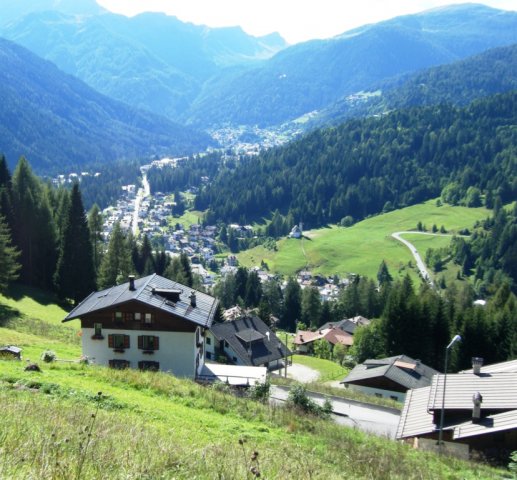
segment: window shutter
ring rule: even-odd
[[[114,345],[113,334],[109,334],[108,337],[108,344],[109,348],[114,348]]]
[[[154,339],[154,350],[158,350],[159,348],[159,337],[155,336]]]
[[[124,335],[124,348],[129,348],[130,346],[130,339],[129,335]]]
[[[138,349],[143,349],[143,336],[138,336]]]

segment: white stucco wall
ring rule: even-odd
[[[356,385],[352,384],[345,385],[346,388],[364,393],[375,396],[381,396],[385,398],[388,398],[397,397],[393,399],[403,403],[405,400],[406,395],[405,393],[387,390]]]
[[[130,361],[130,368],[138,368],[138,361],[152,361],[159,362],[161,371],[169,371],[176,376],[193,378],[195,374],[195,368],[196,356],[199,350],[196,345],[196,332],[170,332],[143,330],[118,330],[102,329],[103,340],[93,340],[94,328],[82,328],[82,342],[83,354],[92,360],[95,364],[109,366],[109,360],[117,359]],[[122,334],[130,336],[130,347],[121,353],[114,352],[112,348],[108,347],[108,334]],[[151,335],[159,337],[159,349],[150,354],[144,354],[142,350],[138,349],[138,338],[142,335]],[[199,371],[204,363],[204,356],[200,356]]]

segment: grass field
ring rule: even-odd
[[[349,370],[332,361],[328,360],[305,355],[293,355],[292,362],[300,364],[309,367],[319,372],[320,374],[319,382],[323,382],[342,379],[347,375]]]
[[[28,478],[69,479],[244,479],[259,478],[253,472],[259,471],[262,479],[341,479],[346,471],[347,478],[368,479],[481,479],[502,478],[503,472],[478,464],[471,464],[413,450],[405,445],[337,425],[330,421],[306,416],[298,411],[235,396],[227,392],[225,387],[203,387],[189,380],[181,380],[165,373],[122,371],[71,362],[39,363],[43,372],[24,371],[27,356],[36,361],[43,350],[50,348],[63,360],[78,360],[80,353],[77,335],[66,335],[71,331],[76,333],[78,325],[61,325],[62,312],[44,295],[37,292],[35,299],[19,290],[18,301],[11,297],[0,297],[0,344],[13,343],[23,346],[24,361],[0,360],[0,403],[3,407],[0,425],[0,478],[19,480]],[[318,365],[324,372],[329,366]]]
[[[290,276],[301,269],[308,268],[315,273],[345,275],[351,273],[374,277],[382,260],[386,261],[393,276],[401,276],[408,272],[416,278],[417,274],[414,268],[408,268],[408,262],[415,263],[408,249],[390,236],[397,231],[415,230],[419,220],[430,230],[434,223],[439,228],[443,225],[449,233],[455,233],[464,228],[471,228],[475,222],[488,217],[488,210],[481,208],[470,208],[445,205],[437,208],[435,199],[427,202],[366,219],[348,228],[334,226],[304,232],[305,239],[301,240],[285,238],[277,242],[278,251],[274,251],[259,247],[238,254],[239,263],[248,267],[260,264],[261,260],[265,260],[271,271]],[[423,239],[419,237],[416,242],[423,248],[439,248],[449,241],[441,237],[431,237]]]

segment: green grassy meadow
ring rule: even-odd
[[[249,267],[257,265],[263,260],[268,264],[270,270],[285,275],[291,275],[305,268],[309,268],[313,273],[344,275],[354,273],[374,278],[383,259],[387,262],[390,272],[395,276],[403,276],[407,272],[416,279],[417,274],[414,268],[407,267],[409,262],[414,263],[414,259],[406,247],[391,237],[392,232],[415,230],[418,222],[422,222],[429,232],[434,223],[439,228],[443,225],[448,232],[453,234],[464,228],[471,228],[476,221],[484,219],[489,215],[489,211],[483,208],[470,208],[446,205],[438,207],[434,199],[424,203],[369,218],[348,228],[333,226],[304,232],[304,240],[284,238],[277,242],[277,251],[269,250],[261,246],[240,253],[238,257],[240,264]],[[439,248],[449,243],[451,237],[427,237],[413,235],[403,237],[412,240],[415,236],[421,256],[425,258],[425,251],[420,251],[421,248]]]
[[[306,355],[293,355],[292,362],[303,365],[318,371],[320,375],[319,381],[323,382],[335,380],[341,380],[348,374],[349,370],[332,361]]]
[[[0,296],[0,344],[13,343],[23,348],[23,361],[0,360],[0,403],[3,407],[0,425],[0,478],[5,479],[194,479],[249,479],[258,477],[272,479],[339,479],[343,477],[361,479],[485,479],[502,478],[503,472],[478,464],[471,464],[413,450],[405,445],[336,425],[332,421],[305,416],[299,411],[232,395],[224,386],[206,387],[162,373],[116,370],[78,363],[80,352],[77,322],[62,326],[63,311],[41,293],[19,289],[15,296]],[[48,349],[54,350],[60,360],[52,363],[39,362],[39,354]],[[28,358],[40,365],[42,372],[24,371]],[[319,367],[327,371],[329,365]]]

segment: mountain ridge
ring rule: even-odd
[[[0,55],[3,67],[0,71],[0,91],[2,99],[0,106],[0,149],[12,164],[22,155],[26,156],[37,171],[60,168],[127,158],[148,157],[159,154],[187,154],[201,151],[214,143],[207,135],[179,125],[149,112],[141,111],[100,94],[76,78],[61,71],[49,61],[43,60],[26,49],[0,37]]]

